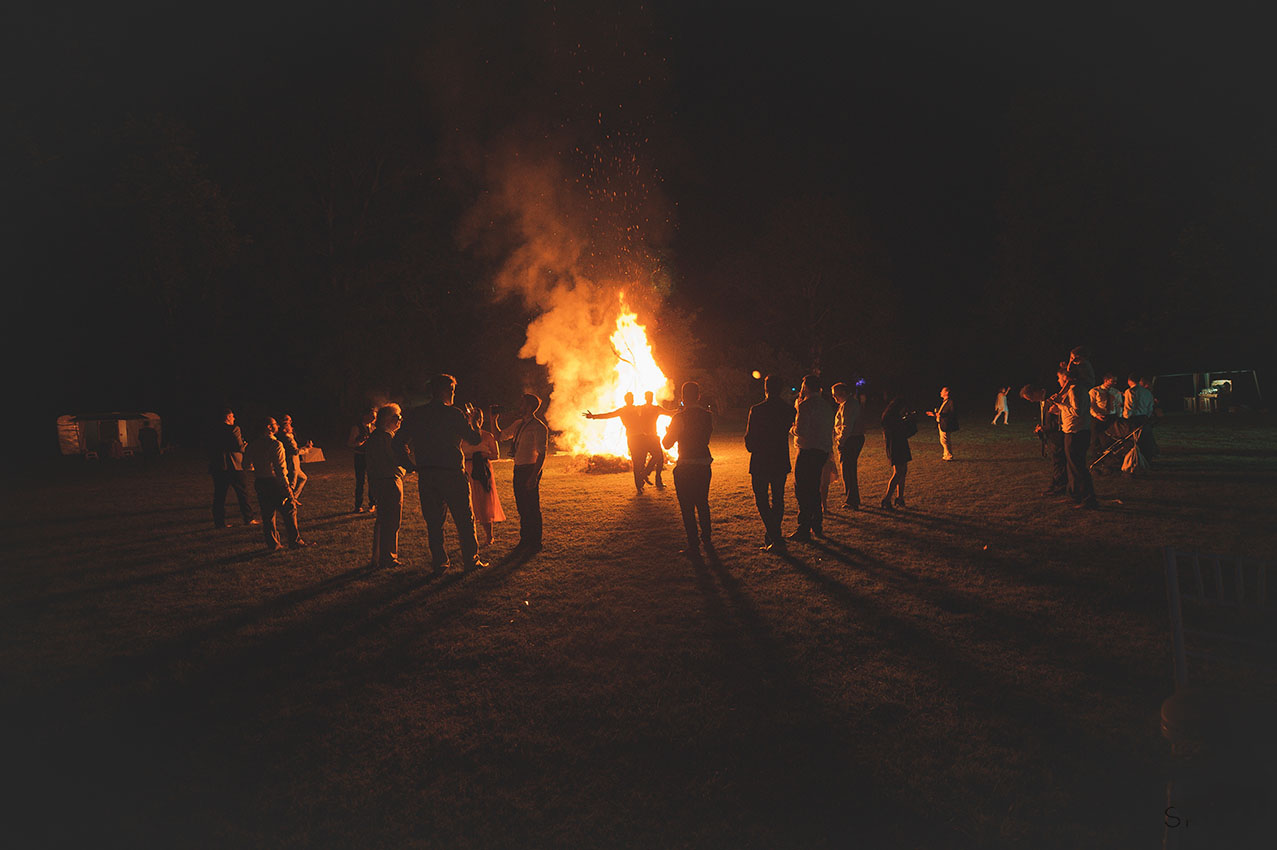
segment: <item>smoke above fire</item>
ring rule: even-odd
[[[504,236],[504,257],[493,283],[497,297],[519,296],[533,315],[520,355],[545,366],[553,392],[547,414],[552,429],[561,432],[560,445],[576,453],[625,454],[624,434],[618,421],[596,422],[582,418],[582,411],[606,412],[620,406],[625,392],[632,392],[641,405],[645,392],[652,391],[660,401],[671,397],[673,388],[654,360],[645,326],[654,320],[669,286],[659,258],[643,235],[651,228],[651,219],[638,214],[647,199],[609,191],[604,198],[590,190],[622,182],[613,174],[602,174],[602,164],[596,159],[583,179],[566,171],[556,158],[529,162],[525,153],[513,153],[502,161],[492,189],[475,210],[467,226]],[[630,177],[642,177],[636,166]]]
[[[604,425],[581,418],[582,410],[606,411],[618,406],[618,352],[612,339],[619,318],[632,311],[638,332],[655,324],[670,283],[660,250],[671,230],[670,206],[663,201],[654,151],[669,108],[665,100],[667,65],[661,50],[667,42],[645,3],[599,5],[570,1],[520,7],[459,5],[434,31],[443,35],[430,51],[428,73],[453,178],[465,195],[476,198],[459,233],[462,246],[491,263],[493,297],[520,299],[531,317],[521,355],[545,366],[552,391],[546,417],[569,449],[585,451],[591,433]],[[659,386],[639,386],[651,378],[633,380],[641,404],[644,389],[669,398],[671,388],[662,376]],[[492,27],[494,8],[498,7],[503,27]]]

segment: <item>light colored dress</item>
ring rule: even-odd
[[[506,518],[499,500],[496,487],[495,476],[490,490],[486,489],[482,483],[473,477],[474,467],[474,455],[481,452],[491,461],[495,461],[499,455],[499,448],[494,436],[489,431],[481,431],[482,437],[480,445],[474,446],[461,442],[466,461],[466,469],[471,491],[471,503],[475,521],[480,527],[490,527],[492,523],[504,521]]]

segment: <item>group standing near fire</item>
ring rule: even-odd
[[[514,499],[521,529],[516,551],[528,557],[542,549],[544,536],[539,488],[549,450],[549,428],[540,415],[542,398],[525,392],[517,416],[501,424],[496,405],[485,413],[471,405],[455,406],[456,378],[441,373],[430,380],[431,400],[405,412],[394,403],[368,409],[351,431],[348,443],[355,456],[355,512],[362,512],[366,484],[369,511],[375,514],[371,564],[383,568],[400,566],[398,536],[401,527],[404,476],[415,473],[433,572],[449,567],[444,521],[451,515],[465,571],[488,566],[479,549],[494,544],[495,524],[506,520],[492,469],[503,441],[512,443]],[[813,373],[803,379],[795,402],[785,401],[778,377],[763,378],[764,400],[750,408],[744,436],[755,503],[763,525],[762,550],[785,552],[786,540],[807,543],[824,536],[827,469],[836,469],[843,482],[842,508],[861,510],[858,465],[865,441],[867,395],[862,384],[833,383],[827,400],[823,378]],[[1086,349],[1078,346],[1060,363],[1051,389],[1023,386],[1019,396],[1039,407],[1035,429],[1051,471],[1044,495],[1064,497],[1083,510],[1099,507],[1092,471],[1140,471],[1157,452],[1150,428],[1156,409],[1150,380],[1131,373],[1123,393],[1114,374],[1106,373],[1098,383]],[[658,406],[651,391],[641,407],[628,392],[623,407],[603,414],[583,412],[587,420],[620,419],[625,426],[636,492],[641,495],[653,472],[659,488],[666,450],[677,448],[674,485],[687,545],[680,551],[696,561],[714,551],[709,500],[713,458],[708,446],[715,426],[712,408],[702,403],[700,385],[691,380],[683,385],[678,406]],[[245,525],[261,525],[270,551],[309,546],[299,533],[298,498],[307,481],[291,417],[267,418],[247,444],[228,408],[210,443],[210,470],[214,483],[213,525],[225,528],[225,499],[233,490]],[[901,398],[884,396],[887,403],[879,419],[891,474],[879,507],[888,511],[907,508],[906,485],[918,415]],[[948,386],[941,388],[939,406],[924,412],[936,421],[942,461],[954,461],[952,433],[958,430],[957,409]],[[796,530],[784,535],[784,491],[791,468],[790,439],[798,450],[792,468],[798,509]],[[1007,387],[998,390],[995,419],[1007,420]],[[247,473],[252,473],[261,519],[254,515],[247,494]],[[663,439],[656,435],[660,416],[671,417]]]

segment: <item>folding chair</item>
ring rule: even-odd
[[[1138,441],[1142,433],[1143,426],[1140,426],[1122,437],[1115,441],[1089,465],[1088,470],[1093,469],[1112,453],[1122,447],[1129,440],[1134,440],[1133,445],[1138,445]]]

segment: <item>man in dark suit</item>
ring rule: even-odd
[[[456,378],[447,374],[438,374],[431,379],[432,400],[408,412],[395,440],[407,448],[417,471],[421,511],[426,524],[433,572],[442,572],[450,564],[445,544],[443,523],[450,512],[455,524],[463,560],[463,571],[489,566],[479,557],[469,488],[461,442],[477,447],[482,439],[472,407],[468,403],[464,411],[455,406]]]
[[[780,381],[770,374],[764,381],[765,400],[750,408],[745,435],[745,445],[751,456],[749,469],[757,506],[765,528],[764,551],[784,550],[784,540],[781,531],[784,509],[784,493],[786,480],[791,469],[789,450],[789,434],[795,418],[795,408],[780,396]]]
[[[210,440],[209,453],[210,458],[209,469],[214,481],[213,524],[218,528],[230,527],[226,520],[225,505],[228,489],[234,489],[245,525],[259,524],[252,511],[247,494],[247,484],[243,466],[243,453],[246,446],[239,427],[235,423],[235,413],[227,408],[224,412],[224,422],[214,430]]]

